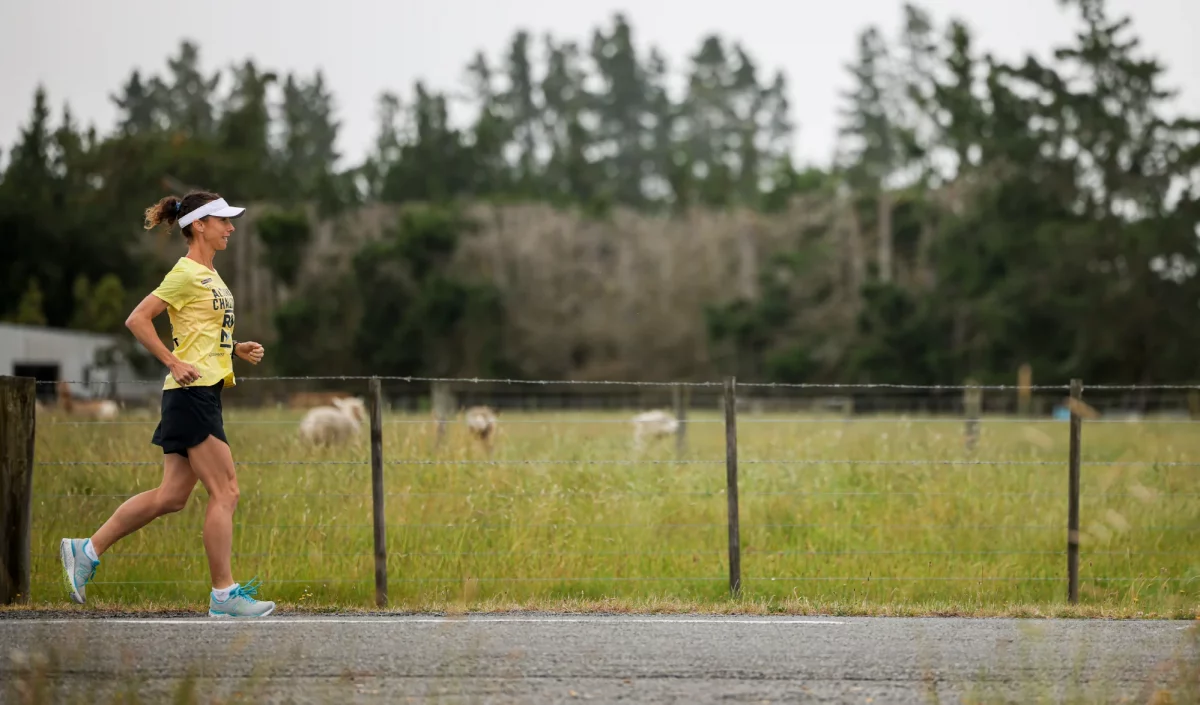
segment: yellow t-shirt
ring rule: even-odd
[[[202,377],[190,386],[209,386],[222,379],[226,387],[233,386],[235,382],[232,363],[232,351],[235,316],[233,295],[216,272],[187,257],[181,257],[152,294],[168,304],[168,312],[171,326],[174,356],[194,366]],[[168,373],[163,390],[181,387]]]

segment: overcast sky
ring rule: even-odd
[[[78,119],[108,133],[116,117],[109,97],[135,68],[158,74],[184,37],[199,43],[207,71],[251,57],[262,67],[305,74],[321,68],[336,97],[342,128],[339,147],[348,159],[359,160],[375,134],[375,100],[384,89],[406,95],[418,78],[440,89],[462,89],[464,68],[477,49],[497,58],[516,29],[586,42],[592,29],[620,10],[630,18],[640,46],[657,45],[678,69],[707,32],[743,42],[763,69],[783,68],[789,81],[793,117],[799,125],[795,148],[801,160],[827,162],[834,146],[839,91],[848,85],[844,64],[852,58],[857,32],[873,22],[893,36],[899,25],[902,0],[773,0],[646,0],[571,2],[563,0],[414,0],[317,2],[313,0],[209,0],[191,3],[132,0],[89,2],[79,0],[7,0],[0,4],[0,143],[6,156],[30,110],[32,92],[39,82],[48,89],[56,115],[67,101]],[[923,0],[940,24],[953,15],[964,19],[975,30],[979,46],[1005,59],[1030,53],[1047,56],[1051,46],[1070,37],[1075,23],[1055,0]],[[1200,0],[1109,0],[1111,12],[1131,15],[1145,46],[1167,64],[1170,84],[1180,89],[1179,109],[1200,115]]]

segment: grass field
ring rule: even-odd
[[[676,465],[673,440],[635,454],[626,413],[503,414],[493,463],[456,423],[439,449],[428,416],[385,413],[386,503],[390,607],[420,609],[444,604],[525,606],[601,604],[616,609],[669,605],[717,611],[737,607],[912,613],[935,611],[994,613],[1064,609],[1066,595],[1067,423],[984,419],[978,449],[965,451],[962,422],[952,419],[853,419],[744,414],[739,417],[740,496],[743,600],[731,602],[728,589],[724,429],[716,410],[691,412],[685,463]],[[241,497],[235,528],[235,578],[264,580],[262,596],[290,607],[371,607],[374,596],[368,436],[365,432],[350,447],[308,450],[295,439],[297,412],[229,409],[226,428],[239,466]],[[1164,464],[1200,461],[1200,433],[1183,423],[1089,423],[1084,425],[1080,613],[1192,615],[1200,592],[1200,467]],[[162,454],[148,443],[157,417],[145,411],[114,424],[68,424],[51,415],[39,420],[36,450],[33,603],[67,604],[59,583],[58,538],[88,536],[126,496],[157,485]],[[208,576],[201,539],[205,494],[199,486],[187,508],[130,536],[106,554],[88,598],[108,606],[205,603]],[[951,464],[972,459],[996,464]]]

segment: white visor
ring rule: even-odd
[[[204,205],[182,216],[178,221],[180,227],[186,227],[195,221],[208,216],[214,216],[228,218],[237,218],[245,212],[245,207],[230,207],[222,197]]]

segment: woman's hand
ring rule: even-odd
[[[168,365],[172,377],[180,386],[186,386],[200,379],[201,375],[193,365],[177,359]]]
[[[235,349],[235,353],[239,358],[256,365],[262,360],[265,350],[261,344],[251,341],[246,342],[239,342]]]

